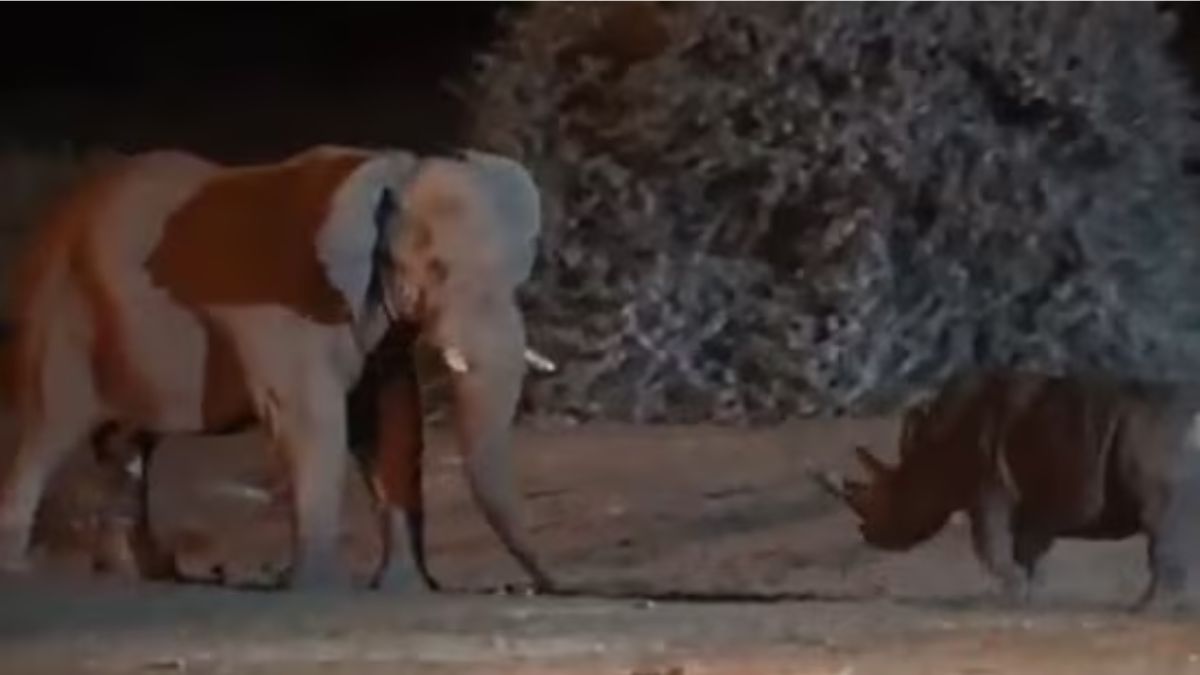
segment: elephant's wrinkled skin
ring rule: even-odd
[[[109,423],[152,435],[219,433],[251,418],[263,426],[286,460],[293,503],[293,585],[325,584],[337,575],[336,546],[348,434],[344,402],[394,318],[415,324],[419,340],[442,353],[452,372],[456,425],[468,481],[481,509],[503,542],[540,584],[549,582],[520,523],[510,447],[511,424],[525,369],[525,333],[515,294],[528,275],[540,226],[539,195],[526,170],[508,159],[470,151],[454,157],[417,157],[407,152],[321,147],[273,164],[230,168],[178,151],[153,152],[121,160],[82,180],[41,228],[24,258],[15,306],[10,387],[21,431],[13,467],[0,488],[0,569],[24,569],[32,517],[48,478],[69,450]],[[388,449],[389,443],[409,443],[411,436],[390,436],[384,423],[371,481],[384,492],[390,511],[416,508],[411,486],[418,463]],[[383,387],[375,400],[401,418],[412,410],[405,392]],[[397,576],[415,575],[413,551],[390,562]],[[409,540],[407,518],[390,518],[397,540]]]

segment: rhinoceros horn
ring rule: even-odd
[[[847,495],[843,486],[844,482],[838,474],[827,471],[818,471],[814,469],[810,469],[807,474],[821,490],[842,501],[846,501]]]
[[[860,517],[865,517],[866,509],[867,495],[871,487],[866,483],[844,477],[837,473],[829,471],[808,470],[809,476],[819,488],[845,504]]]
[[[865,519],[869,517],[869,494],[872,489],[872,485],[851,479],[844,479],[842,483],[841,490],[844,502],[859,516]]]

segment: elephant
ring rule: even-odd
[[[258,423],[285,461],[292,504],[292,564],[285,578],[292,587],[326,586],[336,580],[341,488],[348,456],[346,400],[371,356],[397,321],[412,323],[417,341],[438,351],[450,371],[455,433],[470,490],[489,525],[539,587],[552,584],[520,519],[511,448],[513,419],[526,370],[525,324],[515,294],[530,275],[541,220],[539,191],[529,172],[513,159],[475,150],[423,157],[406,151],[317,146],[275,163],[230,167],[184,151],[159,150],[126,157],[83,178],[54,209],[24,253],[16,282],[9,390],[19,426],[19,440],[10,470],[0,485],[0,572],[27,570],[31,522],[48,478],[72,448],[109,424],[151,435],[212,434]],[[409,520],[419,509],[419,495],[408,489],[420,475],[411,425],[387,423],[369,472],[387,502],[387,530],[394,541],[412,541]],[[383,417],[410,415],[419,403],[405,399],[413,387],[383,387],[377,398]],[[411,578],[416,572],[413,547],[389,561],[388,578]]]
[[[389,500],[404,511],[408,526],[409,546],[417,572],[428,589],[439,588],[426,563],[420,463],[424,445],[420,391],[413,355],[414,335],[411,324],[398,321],[368,357],[359,380],[346,397],[348,447],[356,463],[376,518],[382,553],[368,584],[376,588],[384,583],[383,577],[389,570],[402,569],[388,566],[394,546]],[[101,535],[92,553],[95,570],[134,573],[148,580],[184,580],[173,552],[167,550],[155,536],[151,524],[149,492],[153,458],[162,439],[160,435],[111,423],[98,428],[90,441],[111,501],[97,519]],[[236,425],[222,431],[230,433],[242,431],[247,425]],[[407,587],[410,578],[392,579]]]
[[[415,332],[408,322],[397,322],[369,357],[362,375],[346,399],[348,442],[377,520],[377,534],[381,543],[380,557],[367,585],[374,587],[384,585],[394,547],[389,497],[404,511],[408,524],[409,547],[422,582],[430,591],[440,589],[427,564],[420,464],[424,446],[421,415],[421,397],[413,351]],[[102,535],[92,554],[96,570],[133,573],[150,580],[185,580],[174,557],[153,534],[150,513],[149,484],[154,454],[162,438],[145,430],[125,429],[114,423],[100,428],[93,434],[91,445],[114,503],[98,518]],[[533,349],[526,349],[526,360],[534,371],[552,373],[558,365]],[[402,586],[411,580],[399,579]]]

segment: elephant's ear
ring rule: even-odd
[[[333,211],[320,237],[319,248],[321,257],[330,278],[349,300],[355,317],[360,318],[384,302],[388,280],[399,264],[391,245],[392,240],[404,226],[402,215],[405,188],[415,175],[417,161],[413,155],[403,152],[378,153],[346,180],[334,198]]]
[[[397,264],[391,251],[389,235],[394,223],[399,226],[397,218],[398,211],[397,190],[386,185],[379,193],[372,219],[374,234],[365,299],[367,306],[378,306],[385,302],[387,275],[392,273]]]
[[[540,197],[536,184],[527,169],[516,161],[500,156],[470,150],[467,154],[468,160],[477,170],[488,193],[488,197],[497,216],[495,223],[505,247],[506,266],[512,283],[517,286],[527,280],[531,271],[541,226],[541,210]]]
[[[163,236],[146,263],[152,279],[183,304],[194,306],[272,304],[288,307],[320,323],[343,323],[351,318],[355,297],[347,294],[356,284],[333,267],[346,267],[346,256],[369,256],[374,233],[368,226],[360,234],[340,223],[358,207],[356,193],[362,180],[351,181],[372,158],[369,153],[321,149],[305,153],[280,164],[222,171],[182,204],[164,223]]]

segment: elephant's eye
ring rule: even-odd
[[[444,260],[435,257],[430,260],[427,265],[427,274],[432,283],[439,285],[444,284],[449,275],[449,268]]]

